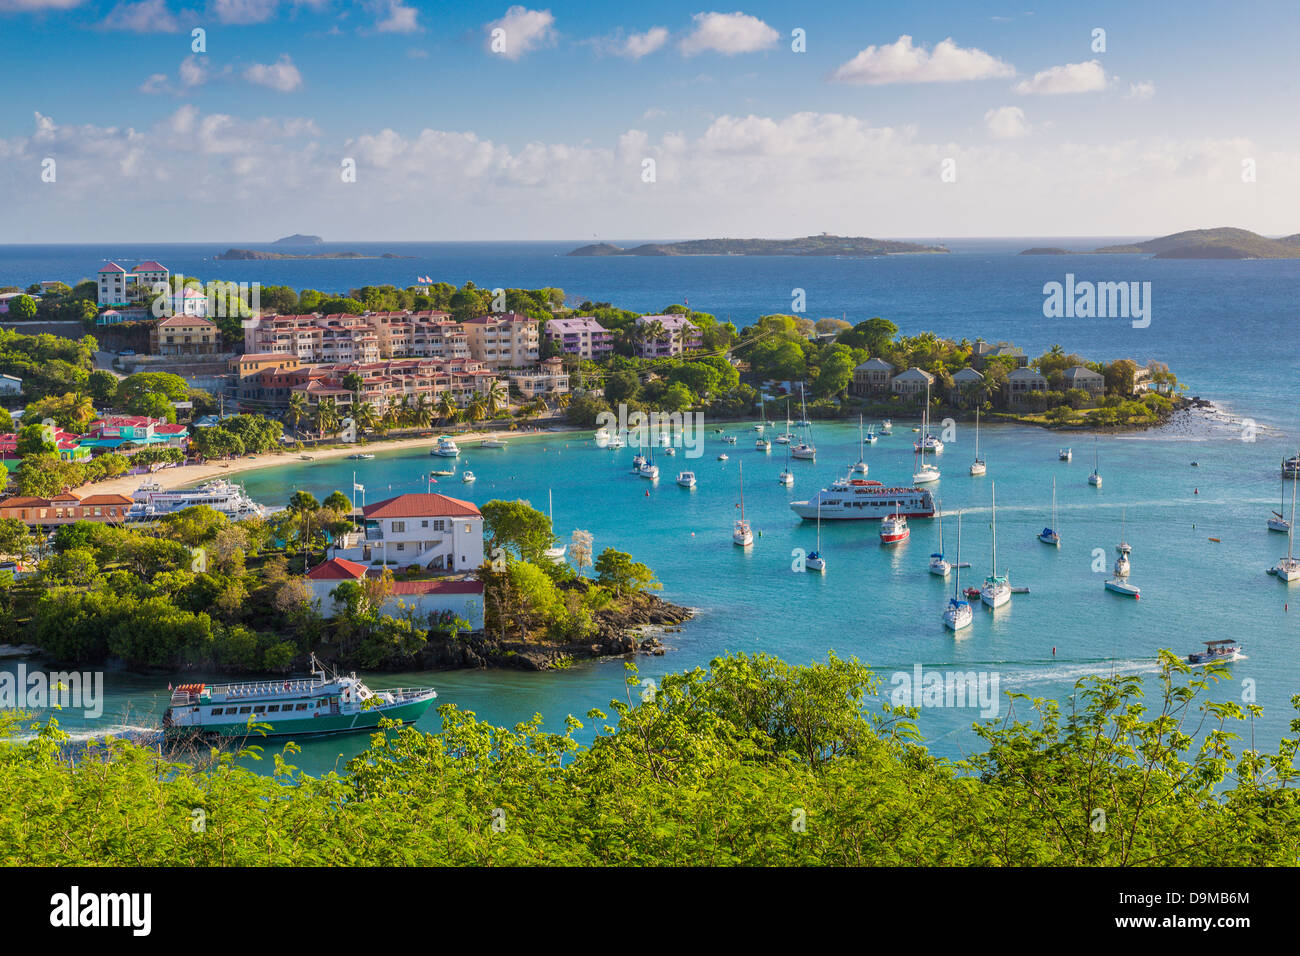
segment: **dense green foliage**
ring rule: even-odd
[[[1136,678],[1088,678],[1064,705],[1012,695],[1028,711],[979,728],[988,750],[960,764],[942,762],[918,744],[911,712],[872,704],[878,683],[856,660],[798,667],[761,655],[720,658],[709,669],[664,677],[659,686],[629,674],[627,698],[586,716],[600,728],[589,746],[575,739],[583,724],[569,716],[564,734],[544,732],[539,717],[510,729],[491,726],[447,704],[437,735],[409,728],[381,733],[341,772],[313,778],[293,768],[294,744],[276,755],[273,775],[258,775],[227,754],[170,763],[147,749],[115,741],[71,764],[60,757],[58,728],[46,725],[34,739],[0,744],[0,788],[7,797],[0,819],[0,861],[7,865],[838,865],[1293,865],[1300,847],[1300,826],[1292,762],[1298,741],[1286,738],[1275,756],[1230,750],[1242,708],[1200,701],[1206,682],[1167,654],[1153,715]]]
[[[48,394],[82,390],[87,384],[94,354],[98,347],[96,340],[88,335],[76,340],[48,334],[31,335],[0,329],[0,373],[15,375],[22,379],[24,394],[30,397],[41,397]]]

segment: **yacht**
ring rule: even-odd
[[[770,452],[772,442],[764,438],[760,437],[755,442],[755,449],[762,452]]]
[[[638,468],[638,474],[642,477],[651,480],[657,480],[660,476],[660,468],[651,461],[647,461]]]
[[[958,510],[958,541],[956,569],[954,588],[954,596],[949,599],[948,605],[943,614],[943,620],[946,627],[955,632],[969,626],[973,620],[973,611],[969,601],[962,599],[960,584],[961,550],[961,512]]]
[[[871,427],[866,432],[864,437],[866,444],[875,444],[879,438]]]
[[[916,466],[913,476],[913,481],[916,485],[938,481],[942,475],[936,466],[924,463],[923,452],[919,455],[920,461]]]
[[[682,471],[677,477],[676,481],[679,486],[690,489],[696,487],[696,477],[693,471]]]
[[[906,516],[896,511],[882,519],[879,535],[882,544],[889,545],[900,543],[907,540],[911,535]]]
[[[455,441],[449,437],[443,436],[438,439],[438,443],[431,451],[431,455],[442,457],[449,457],[454,458],[459,456],[460,451]]]
[[[740,479],[740,517],[733,524],[733,542],[736,546],[747,547],[752,545],[754,539],[751,527],[744,515],[743,482],[743,461],[739,471]]]
[[[603,427],[596,430],[593,437],[595,443],[598,448],[608,448],[611,436],[606,428]]]
[[[784,468],[778,477],[778,482],[785,486],[792,486],[794,482],[794,475],[790,469],[790,452],[788,444],[786,446],[786,462]]]
[[[832,483],[830,487],[820,490],[815,499],[791,502],[790,507],[799,517],[809,520],[815,519],[820,508],[823,520],[882,520],[896,512],[908,517],[933,517],[935,512],[934,498],[930,491],[919,487],[889,487],[878,481],[854,478],[841,478]]]
[[[922,484],[940,480],[940,471],[936,466],[925,464],[925,451],[929,448],[937,453],[942,450],[942,443],[928,432],[928,417],[930,389],[927,383],[926,396],[926,403],[923,421],[923,436],[918,442],[914,443],[914,449],[919,459],[919,464],[916,468],[913,477],[914,484]]]
[[[349,460],[373,460],[376,456],[372,453],[359,453],[347,456]]]
[[[929,570],[931,574],[943,577],[947,577],[951,569],[951,564],[945,558],[943,545],[942,516],[941,504],[938,508],[939,526],[939,550],[930,555]]]
[[[998,575],[996,565],[996,500],[995,486],[991,489],[992,495],[992,570],[990,575],[986,577],[980,592],[981,601],[991,608],[997,608],[1009,602],[1011,597],[1011,591],[1008,574]]]
[[[1059,548],[1061,542],[1059,534],[1055,529],[1057,525],[1056,514],[1056,495],[1055,480],[1053,477],[1052,488],[1052,512],[1051,525],[1044,528],[1042,532],[1038,535],[1038,539],[1046,544],[1054,546]]]
[[[718,461],[727,461],[729,456],[724,453],[720,453],[717,458]]]
[[[626,446],[626,440],[619,434],[612,434],[609,437],[605,447],[612,449],[620,449]]]
[[[986,463],[980,456],[979,451],[979,432],[980,410],[977,406],[975,441],[975,457],[970,467],[970,476],[980,476],[985,475],[987,470]]]
[[[1122,596],[1131,597],[1140,599],[1140,588],[1136,585],[1130,584],[1126,580],[1115,578],[1105,582],[1105,589],[1113,593],[1119,594]]]
[[[213,479],[191,489],[165,490],[157,481],[145,481],[132,495],[133,503],[128,510],[126,520],[131,521],[151,520],[194,506],[206,506],[234,520],[266,516],[269,512],[267,508],[251,499],[243,488],[225,479]]]
[[[423,716],[438,695],[431,687],[397,688],[373,691],[353,673],[347,677],[326,669],[312,654],[310,677],[294,679],[244,682],[229,684],[186,683],[172,690],[162,721],[164,738],[253,737],[268,736],[297,738],[376,730],[381,719],[388,719],[411,725]],[[254,722],[270,726],[254,731],[249,726]]]
[[[1286,459],[1282,462],[1282,478],[1295,478],[1300,477],[1300,454]]]
[[[1127,542],[1125,537],[1126,517],[1126,507],[1122,511],[1121,534],[1121,539],[1116,548],[1117,553],[1123,555],[1127,555],[1131,553],[1131,547]]]

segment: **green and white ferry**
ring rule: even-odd
[[[309,678],[211,685],[203,683],[183,684],[172,691],[170,704],[163,716],[163,732],[166,737],[205,736],[241,737],[262,736],[259,731],[250,730],[250,722],[269,725],[264,734],[269,737],[304,737],[376,730],[381,718],[413,723],[423,716],[438,694],[431,688],[401,688],[373,691],[353,673],[345,677],[327,669],[312,655]]]

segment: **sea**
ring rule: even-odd
[[[249,244],[0,246],[0,286],[89,277],[109,258],[128,266],[152,257],[184,275],[342,292],[366,284],[412,285],[419,277],[491,287],[559,286],[574,304],[588,299],[648,313],[680,301],[742,327],[764,314],[802,312],[809,318],[889,318],[903,333],[1012,342],[1034,356],[1057,344],[1090,360],[1163,361],[1207,406],[1147,432],[1098,435],[984,423],[978,438],[988,474],[970,477],[976,435],[971,423],[954,425],[938,463],[942,520],[914,520],[908,543],[882,548],[874,522],[822,522],[823,576],[795,571],[796,553],[817,547],[817,523],[800,520],[788,506],[840,478],[863,453],[873,480],[910,484],[915,421],[894,418],[894,433],[861,450],[857,422],[815,423],[816,463],[794,461],[795,487],[778,484],[785,448],[756,451],[753,423],[705,423],[702,456],[657,456],[663,477],[653,483],[631,473],[633,449],[599,449],[587,432],[515,438],[505,450],[465,446],[458,468],[476,473],[473,485],[448,477],[432,489],[473,501],[523,497],[544,510],[552,500],[556,532],[591,531],[597,550],[615,546],[655,569],[665,598],[697,611],[685,626],[662,635],[667,653],[638,659],[639,680],[702,666],[726,652],[769,653],[799,664],[852,655],[872,667],[880,679],[877,702],[889,701],[919,674],[970,674],[1001,698],[995,714],[950,697],[922,707],[918,725],[935,754],[955,760],[983,748],[972,726],[985,720],[1029,719],[1028,703],[1007,693],[1065,701],[1089,675],[1142,675],[1150,705],[1159,709],[1158,650],[1184,654],[1215,638],[1235,637],[1246,651],[1209,697],[1262,705],[1263,716],[1242,727],[1242,744],[1271,750],[1288,731],[1292,695],[1300,692],[1300,612],[1288,609],[1295,592],[1265,571],[1287,553],[1288,537],[1265,529],[1272,510],[1291,511],[1291,489],[1280,480],[1280,460],[1297,452],[1296,406],[1300,391],[1300,260],[1190,261],[1119,255],[1019,256],[1030,247],[1094,248],[1126,237],[955,240],[937,237],[952,253],[861,259],[777,257],[569,257],[577,243],[334,243],[312,248],[409,259],[216,261],[227,247],[282,249]],[[440,699],[507,727],[540,713],[551,730],[574,714],[590,740],[599,724],[584,715],[629,696],[624,661],[609,659],[551,672],[479,671],[365,675],[374,687],[433,683]],[[369,499],[428,488],[428,451],[413,449],[362,461],[297,462],[242,476],[254,498],[277,507],[298,487],[322,496],[360,481]],[[197,676],[109,670],[102,716],[54,715],[78,739],[153,729],[166,705],[167,686]],[[998,569],[1027,590],[995,613],[977,605],[973,626],[954,637],[940,619],[957,582],[927,572],[932,551],[956,557],[960,524],[962,589],[991,571],[994,486]],[[1150,283],[1151,318],[1046,318],[1044,285],[1081,281]],[[314,774],[337,767],[368,744],[361,735],[307,742],[293,762]],[[1103,590],[1121,535],[1131,545],[1136,601]],[[743,551],[730,541],[743,481],[745,509],[758,537]],[[687,491],[673,480],[683,468],[697,473],[697,488]],[[1062,536],[1059,550],[1036,539],[1052,523]],[[1086,483],[1095,466],[1105,477],[1100,490]],[[440,720],[432,710],[419,725],[434,731]],[[784,424],[784,408],[768,408],[768,418]],[[1058,460],[1063,446],[1073,447],[1073,461]],[[714,428],[738,438],[728,446]]]

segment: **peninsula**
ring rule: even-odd
[[[1283,259],[1300,258],[1300,234],[1272,239],[1244,229],[1228,227],[1189,230],[1137,243],[1112,245],[1092,250],[1092,254],[1146,254],[1158,259]],[[1020,255],[1046,255],[1091,254],[1082,250],[1037,247],[1021,251]]]
[[[629,248],[607,243],[590,244],[570,251],[569,256],[706,256],[727,255],[750,256],[829,256],[866,257],[896,254],[949,253],[947,247],[861,237],[843,237],[823,234],[816,236],[788,239],[706,239],[667,243],[648,243]]]

